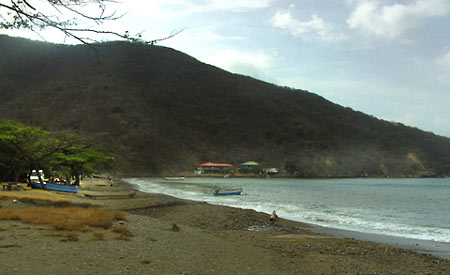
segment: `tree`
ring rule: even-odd
[[[297,171],[298,171],[298,167],[295,161],[286,161],[285,165],[285,169],[290,176],[295,175],[296,175]]]
[[[97,149],[86,141],[73,134],[62,134],[56,135],[37,127],[30,127],[14,121],[4,121],[0,123],[0,166],[14,172],[16,182],[22,171],[38,170],[43,169],[49,171],[60,171],[67,170],[70,175],[76,177],[76,183],[79,184],[80,174],[90,174],[100,169],[111,168],[113,165],[113,159],[103,152]],[[39,174],[39,180],[44,190],[46,188]]]
[[[12,178],[16,182],[18,181],[21,173],[25,168],[25,162],[21,161],[16,154],[12,154],[12,150],[8,146],[8,145],[1,141],[3,133],[0,133],[0,173],[2,176],[0,179],[0,181],[4,181]]]
[[[70,145],[56,155],[53,162],[53,166],[62,169],[67,168],[69,175],[75,177],[75,185],[79,185],[81,174],[89,175],[100,170],[113,168],[114,163],[113,158],[106,153],[96,148],[88,142],[75,135],[69,135],[68,138]]]
[[[122,15],[116,15],[115,11],[111,12],[107,12],[107,5],[116,1],[113,0],[44,0],[40,1],[32,0],[12,0],[0,2],[0,28],[9,29],[28,29],[37,33],[41,30],[49,28],[54,28],[64,33],[66,37],[73,38],[85,44],[91,44],[97,40],[87,37],[89,33],[108,35],[117,38],[133,42],[152,44],[173,37],[183,30],[172,32],[169,36],[148,41],[143,40],[140,33],[131,36],[128,31],[122,34],[111,30],[103,30],[90,27],[86,28],[80,26],[83,20],[99,26],[106,21],[121,19]],[[89,7],[96,7],[96,12],[92,15],[85,9]]]
[[[65,145],[60,141],[51,136],[49,132],[37,127],[29,127],[14,121],[5,121],[0,124],[0,143],[2,146],[4,158],[3,163],[8,163],[15,172],[15,181],[17,181],[20,174],[23,169],[30,171],[32,169],[38,170],[46,165],[49,159]],[[39,174],[39,182],[44,183]],[[44,185],[42,189],[46,189]]]

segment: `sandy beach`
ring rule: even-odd
[[[64,199],[67,203],[51,207],[74,206],[88,206],[124,211],[129,214],[123,224],[129,233],[127,238],[119,238],[117,233],[110,229],[97,228],[83,232],[52,229],[45,225],[36,225],[8,220],[0,220],[0,274],[446,274],[450,273],[450,260],[425,254],[420,254],[412,250],[384,244],[311,232],[309,225],[280,218],[269,222],[269,215],[250,210],[210,205],[206,203],[189,201],[158,194],[147,194],[134,191],[128,184],[115,179],[112,187],[106,179],[92,179],[82,181],[79,193],[75,195],[34,190],[10,191],[0,191],[0,208],[25,208],[47,205],[28,199],[21,199],[21,196],[47,196],[53,199]]]

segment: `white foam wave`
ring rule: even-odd
[[[364,209],[341,208],[331,209],[324,204],[303,205],[299,203],[294,204],[290,203],[284,203],[274,200],[262,200],[256,195],[249,196],[244,194],[244,196],[214,197],[212,193],[214,186],[210,186],[196,185],[191,183],[177,184],[168,184],[157,180],[141,179],[127,179],[126,181],[136,186],[137,189],[143,192],[156,193],[160,193],[184,199],[199,201],[205,201],[212,204],[229,206],[249,209],[253,209],[260,212],[270,213],[275,209],[280,217],[321,226],[339,229],[378,234],[441,242],[450,242],[450,228],[439,228],[432,226],[421,226],[399,222],[398,214],[394,213],[385,213],[381,216],[376,210]]]

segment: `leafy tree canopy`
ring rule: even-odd
[[[80,175],[84,174],[87,175],[92,174],[100,170],[109,169],[113,167],[113,158],[107,155],[108,154],[95,148],[89,143],[75,135],[69,135],[70,142],[70,146],[59,152],[55,156],[52,163],[52,166],[60,170],[66,170],[68,174],[76,178],[75,184],[79,185]]]
[[[9,174],[14,171],[15,181],[23,173],[27,173],[33,169],[37,170],[42,169],[52,173],[63,173],[68,176],[75,176],[77,185],[81,174],[91,174],[102,169],[107,169],[113,167],[113,159],[103,152],[95,148],[93,145],[74,134],[53,134],[40,128],[27,126],[17,122],[8,120],[10,121],[0,121],[0,158],[1,168]]]

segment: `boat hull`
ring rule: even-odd
[[[164,177],[164,180],[175,181],[181,181],[185,179],[184,177]]]
[[[242,191],[232,191],[230,192],[216,192],[215,191],[214,196],[222,196],[237,195],[241,195],[242,193]]]
[[[53,191],[68,192],[73,193],[77,193],[78,191],[78,186],[66,185],[58,184],[44,183],[46,187],[47,190]],[[42,187],[40,183],[36,182],[32,182],[30,186],[34,189],[42,189]]]

